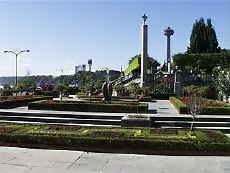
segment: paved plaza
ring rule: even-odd
[[[230,173],[230,157],[202,156],[166,156],[146,155],[124,154],[98,153],[89,153],[77,151],[53,150],[30,149],[10,147],[0,147],[0,167],[1,173],[50,173],[195,173]]]

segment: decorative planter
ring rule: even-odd
[[[141,115],[137,115],[137,114],[135,115],[127,115],[123,117],[122,116],[121,126],[124,127],[151,127],[152,122],[150,117]]]

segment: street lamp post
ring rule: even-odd
[[[15,87],[17,87],[18,80],[17,77],[17,61],[18,55],[24,52],[30,52],[30,50],[26,50],[16,51],[8,50],[10,51],[6,50],[8,51],[4,51],[4,53],[11,53],[15,55],[16,57],[16,70],[15,83]]]

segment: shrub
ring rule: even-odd
[[[208,106],[203,109],[200,114],[209,115],[230,115],[230,106],[226,105],[228,104],[223,104],[225,105],[217,107],[212,106]],[[188,110],[186,105],[187,104],[183,103],[187,101],[185,100],[189,98],[187,97],[182,97],[178,98],[174,97],[170,97],[170,102],[173,104],[180,114],[187,114],[188,112]],[[210,102],[210,100],[207,101]]]
[[[125,105],[122,103],[118,104],[104,103],[87,103],[81,102],[73,103],[61,102],[53,103],[49,103],[46,101],[37,101],[39,102],[35,102],[29,103],[28,107],[29,109],[48,110],[68,111],[74,111],[93,112],[110,112],[119,113],[123,112],[130,113],[142,112],[143,113],[148,111],[148,104],[137,104],[139,105],[133,104],[129,104]]]
[[[195,95],[199,97],[202,97],[210,99],[216,99],[217,97],[217,93],[215,88],[213,87],[205,86],[201,86],[189,85],[191,86],[184,87],[183,90],[185,96],[193,96]]]
[[[201,113],[201,114],[210,115],[230,115],[230,107],[208,107],[204,108],[202,112]]]
[[[178,99],[174,97],[170,97],[170,102],[173,104],[180,114],[187,114],[188,112],[188,108],[187,110],[186,104],[185,104],[181,101]]]
[[[8,109],[18,107],[27,105],[29,102],[33,102],[35,101],[47,99],[51,98],[53,97],[33,97],[35,98],[30,98],[18,99],[14,99],[10,100],[0,101],[0,109]]]
[[[12,89],[3,89],[1,93],[2,96],[12,96],[14,92],[14,90]]]
[[[105,128],[85,127],[75,130],[50,130],[49,126],[45,125],[36,126],[34,125],[17,125],[17,128],[13,131],[8,132],[4,131],[0,132],[0,138],[1,142],[11,143],[20,145],[29,144],[29,146],[40,146],[42,145],[48,147],[72,149],[83,149],[87,151],[93,150],[100,151],[114,151],[118,150],[127,151],[135,153],[141,153],[146,152],[150,153],[153,151],[157,152],[172,151],[181,154],[185,151],[190,151],[190,154],[202,151],[205,152],[230,152],[230,140],[220,132],[212,131],[195,131],[195,138],[191,138],[190,134],[185,130],[176,130],[176,134],[177,135],[157,133],[157,130],[162,132],[162,129],[127,128]],[[175,130],[169,129],[166,132],[175,132]]]

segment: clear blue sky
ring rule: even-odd
[[[145,12],[149,17],[149,55],[155,58],[160,62],[163,62],[166,56],[166,39],[162,31],[169,26],[175,30],[175,34],[172,38],[172,54],[185,51],[188,45],[192,26],[195,20],[201,17],[207,18],[211,18],[214,26],[216,30],[221,48],[230,48],[230,1],[224,0],[204,0],[202,3],[197,0],[177,1],[137,1],[133,0],[116,1],[110,0],[106,1],[88,0],[83,2],[75,0],[69,1],[54,0],[52,1],[40,0],[30,1],[11,0],[0,3],[0,76],[13,76],[15,73],[15,56],[2,53],[4,50],[15,49],[30,49],[31,53],[26,53],[20,56],[18,63],[19,71],[19,75],[25,75],[26,71],[30,71],[32,75],[41,74],[46,74],[57,75],[59,70],[63,68],[65,74],[70,73],[74,71],[74,66],[80,64],[86,64],[89,58],[93,58],[93,69],[104,67],[108,67],[119,70],[121,65],[126,68],[130,57],[134,56],[140,52],[140,33],[141,17]]]

